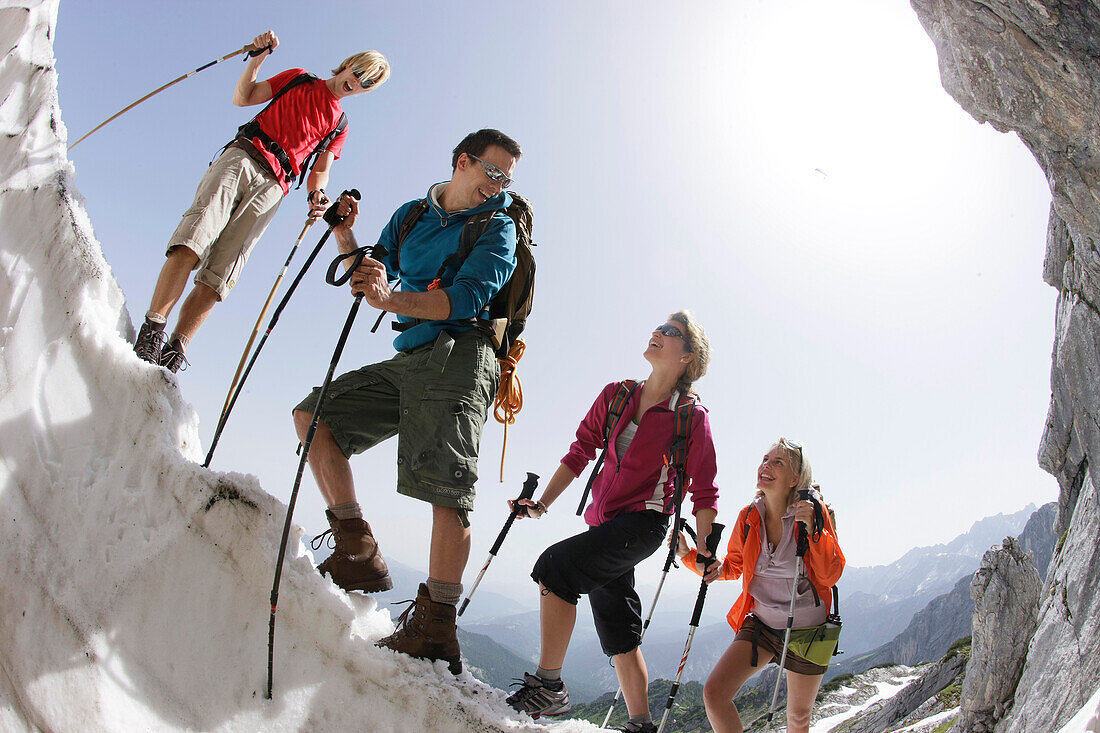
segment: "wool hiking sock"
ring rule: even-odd
[[[461,598],[462,591],[463,587],[461,583],[451,583],[435,580],[429,577],[426,584],[432,601],[439,603],[456,606]]]
[[[359,519],[363,518],[361,507],[358,502],[349,502],[333,506],[328,508],[338,520]]]
[[[541,678],[545,682],[551,682],[560,681],[561,677],[561,668],[551,670],[543,668],[541,666],[536,669],[536,675]]]

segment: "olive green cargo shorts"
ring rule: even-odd
[[[376,364],[368,365],[332,380],[319,417],[330,428],[345,458],[360,453],[397,434],[398,438],[397,492],[437,505],[473,510],[480,436],[501,377],[491,340],[478,329],[452,334],[454,343],[448,357],[440,339]],[[316,387],[295,409],[312,414],[320,391]]]

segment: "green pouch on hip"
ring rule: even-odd
[[[796,628],[791,630],[790,641],[788,649],[792,653],[820,666],[828,666],[837,649],[841,630],[839,619],[830,618],[826,623],[816,627]]]

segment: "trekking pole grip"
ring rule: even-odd
[[[721,536],[725,528],[724,524],[714,523],[708,536],[705,541],[705,546],[711,554],[712,563],[715,560],[715,554],[720,541]],[[705,581],[701,581],[700,588],[690,624],[692,627],[698,627],[700,620],[705,600],[708,585]],[[706,565],[709,569],[710,562]]]
[[[346,195],[350,196],[357,201],[361,201],[361,193],[355,188],[343,191],[337,199],[335,203],[327,209],[322,217],[327,224],[329,224],[330,228],[334,228],[345,220],[347,216],[342,216],[337,213],[338,206],[340,198]]]
[[[525,512],[527,509],[520,507],[517,503],[506,522],[504,527],[495,542],[490,551],[493,556],[497,554],[509,530],[520,512]],[[523,499],[531,499],[538,484],[539,476],[528,471],[527,477],[522,487],[519,497],[517,497],[516,502]]]
[[[711,555],[712,559],[715,556],[720,540],[722,534],[725,528],[724,524],[714,523],[711,528],[711,532],[707,537],[705,543],[707,549]]]

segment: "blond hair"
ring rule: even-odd
[[[341,62],[337,69],[332,70],[332,74],[336,75],[349,68],[355,71],[364,73],[368,79],[374,80],[373,90],[385,82],[390,77],[390,65],[386,58],[379,52],[371,50],[354,54]]]
[[[799,500],[798,491],[810,488],[813,483],[812,467],[809,461],[805,456],[801,445],[784,437],[780,437],[769,449],[768,453],[777,448],[783,452],[793,470],[798,475],[798,482],[791,490],[786,502],[788,506],[795,504]],[[758,489],[755,496],[762,496],[764,492]]]
[[[692,386],[694,382],[702,378],[705,374],[709,365],[710,357],[710,347],[709,340],[703,328],[688,310],[679,310],[669,316],[668,320],[678,323],[684,327],[685,337],[684,341],[686,349],[693,354],[693,358],[687,365],[677,383],[677,388],[682,392],[693,392]]]

